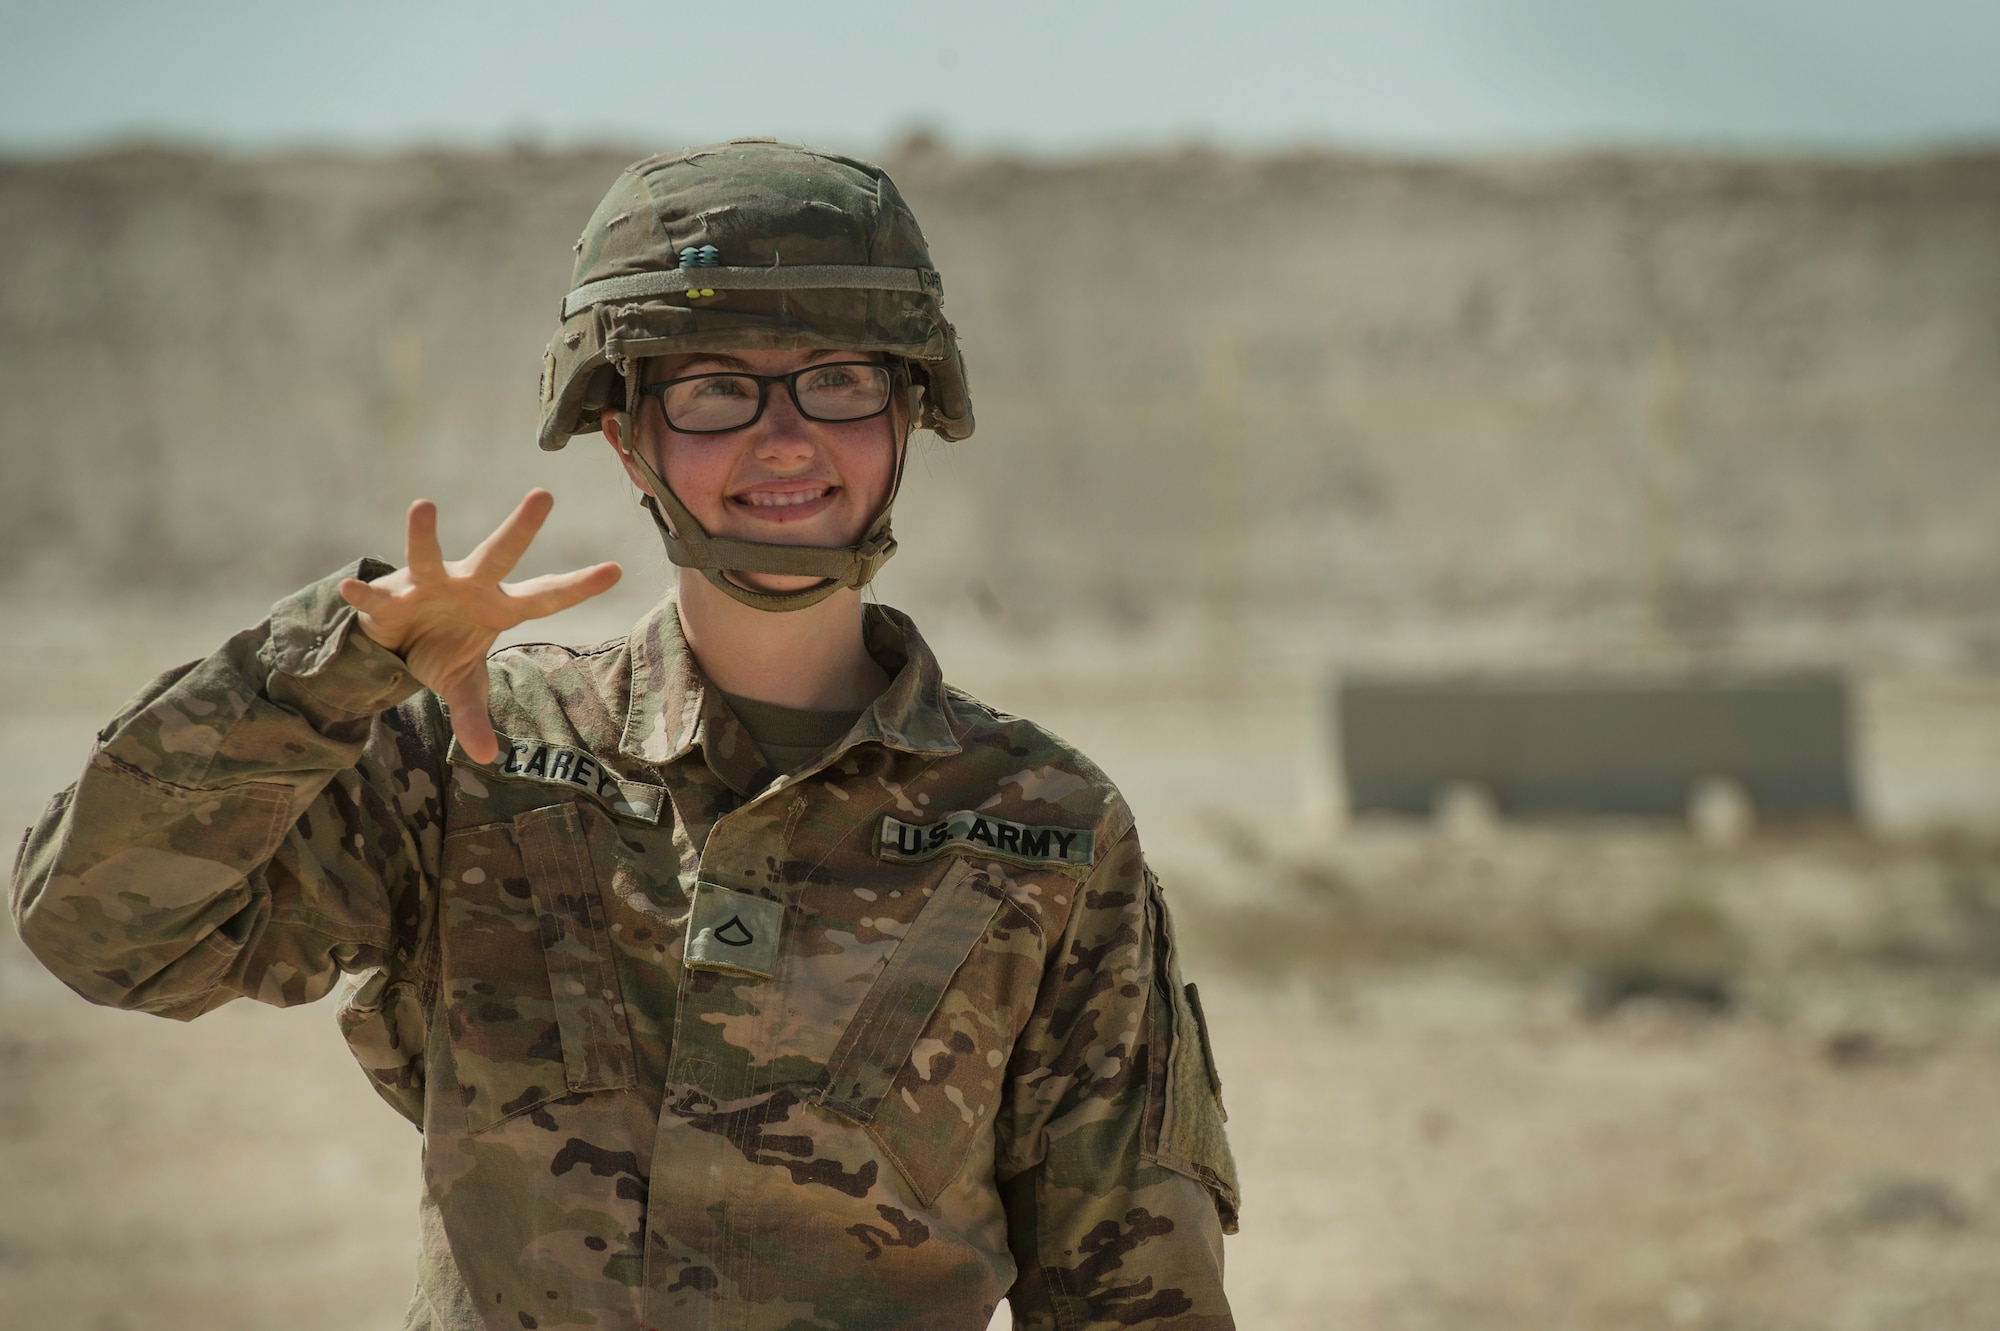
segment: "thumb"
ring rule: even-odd
[[[488,764],[495,760],[499,752],[498,738],[492,725],[488,707],[489,679],[486,662],[482,659],[455,677],[438,693],[450,711],[452,730],[465,754],[477,763]]]

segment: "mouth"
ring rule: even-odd
[[[787,486],[767,486],[745,491],[729,497],[731,505],[761,520],[780,522],[798,521],[815,515],[830,507],[840,488],[820,481]]]

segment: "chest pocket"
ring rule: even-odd
[[[1002,1071],[1039,980],[1043,961],[1040,935],[983,869],[957,857],[891,956],[834,1051],[825,1088],[816,1098],[822,1106],[866,1127],[878,1150],[894,1163],[920,1204],[928,1206],[964,1167],[975,1144],[990,1134]]]
[[[524,812],[512,820],[454,832],[445,844],[442,992],[466,1131],[476,1133],[514,1115],[568,1094],[633,1086],[637,1075],[607,920],[578,805],[565,803]]]

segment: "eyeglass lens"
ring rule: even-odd
[[[666,385],[659,395],[669,424],[684,432],[716,432],[744,427],[759,415],[766,381],[751,375],[721,373],[687,378]],[[789,381],[797,407],[805,417],[822,422],[850,421],[875,415],[886,407],[891,387],[891,374],[887,366],[864,363],[839,363],[807,368],[785,378]]]

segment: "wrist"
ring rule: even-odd
[[[371,715],[403,700],[420,687],[397,651],[361,628],[366,618],[339,593],[344,582],[376,580],[393,570],[377,560],[364,560],[287,598],[273,607],[266,639],[258,651],[268,672],[266,687],[274,700],[311,699],[307,712],[328,717]]]

